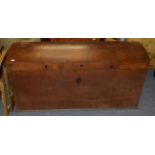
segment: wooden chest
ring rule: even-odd
[[[4,65],[5,65],[9,81],[9,85],[12,91],[13,97],[17,110],[63,109],[82,108],[130,108],[137,107],[145,77],[148,66],[148,58],[143,47],[140,44],[134,43],[106,42],[100,43],[63,43],[37,42],[35,43],[17,43],[13,44],[9,51]]]

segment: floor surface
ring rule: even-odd
[[[10,115],[13,116],[155,116],[155,79],[153,76],[153,71],[151,70],[149,70],[147,74],[147,75],[142,92],[142,93],[138,109],[125,109],[121,110],[117,109],[109,110],[80,110],[82,109],[74,110],[54,110],[50,111],[26,112],[11,112]],[[2,105],[0,101],[0,115],[2,115]]]

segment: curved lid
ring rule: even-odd
[[[80,62],[87,62],[85,63],[94,62],[98,62],[96,63],[103,62],[101,63],[108,62],[114,64],[120,64],[127,68],[132,65],[132,68],[146,68],[148,65],[149,60],[147,55],[143,46],[137,43],[119,42],[114,42],[92,43],[61,43],[39,42],[29,42],[31,43],[25,42],[17,42],[19,43],[14,43],[9,50],[7,56],[6,60],[6,64],[9,65],[11,61],[22,62],[34,62],[41,63],[39,62],[47,63],[51,63]]]

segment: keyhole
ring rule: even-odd
[[[81,78],[79,77],[77,77],[76,81],[77,85],[80,85],[81,81]]]
[[[48,67],[47,65],[44,66],[46,70]]]
[[[84,67],[84,65],[82,64],[80,64],[80,67]]]

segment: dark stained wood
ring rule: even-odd
[[[9,51],[5,64],[7,68],[10,86],[11,86],[17,110],[29,110],[52,109],[61,109],[84,108],[130,108],[137,107],[149,61],[144,49],[140,44],[134,43],[107,42],[99,43],[57,43],[44,42],[40,43],[17,43],[13,44]]]
[[[54,43],[57,42],[97,42],[104,41],[104,38],[44,38],[40,40],[45,41],[49,41]]]

